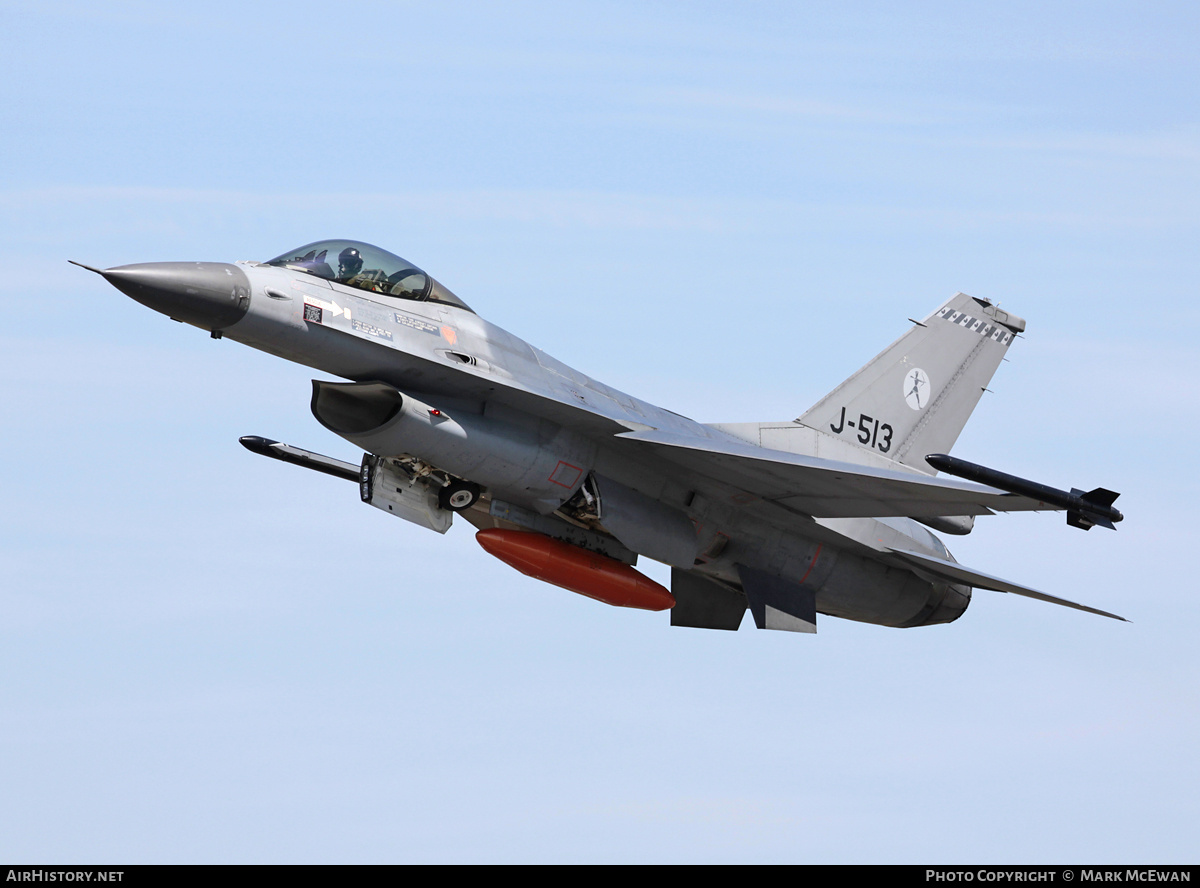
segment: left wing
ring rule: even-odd
[[[1052,504],[973,483],[932,477],[907,471],[884,469],[771,450],[726,439],[693,437],[659,430],[627,432],[616,436],[690,470],[730,484],[761,499],[775,502],[813,517],[923,517],[990,514],[997,511],[1040,511],[1060,508]]]

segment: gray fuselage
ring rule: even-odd
[[[961,615],[970,601],[970,587],[929,581],[887,558],[886,548],[916,549],[944,559],[950,556],[941,541],[911,518],[811,519],[770,500],[748,496],[729,483],[633,452],[618,436],[623,431],[658,429],[698,438],[742,440],[719,428],[702,424],[608,387],[558,361],[465,308],[374,293],[289,268],[246,262],[236,264],[250,284],[249,304],[241,318],[219,330],[223,336],[280,357],[356,382],[381,381],[437,407],[498,416],[512,426],[558,424],[591,441],[591,471],[689,517],[696,535],[692,564],[672,563],[673,568],[696,571],[736,588],[740,563],[815,589],[820,613],[888,626],[910,626],[951,621]],[[630,548],[652,558],[660,551],[652,543]],[[545,498],[541,502],[517,503],[546,513]],[[436,465],[438,454],[418,454]],[[576,491],[563,487],[563,502]]]

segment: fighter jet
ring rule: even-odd
[[[240,439],[250,451],[355,482],[363,503],[443,535],[457,515],[472,525],[483,548],[522,573],[608,604],[670,612],[672,626],[736,630],[749,609],[758,628],[815,633],[818,614],[894,627],[950,623],[966,611],[974,588],[1013,593],[1117,619],[1124,618],[959,565],[933,530],[952,535],[971,533],[976,516],[1006,511],[1066,510],[1071,526],[1111,528],[1122,519],[1111,490],[1056,489],[947,455],[1025,320],[988,301],[959,293],[923,319],[803,415],[785,422],[703,424],[608,387],[488,322],[424,270],[390,252],[358,241],[326,240],[293,249],[267,262],[161,262],[89,269],[140,303],[179,321],[336,377],[313,380],[311,411],[319,424],[365,451],[357,465],[255,435]],[[671,566],[669,590],[634,569],[640,556]]]

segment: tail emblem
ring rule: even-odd
[[[928,375],[921,368],[914,368],[905,374],[903,388],[904,398],[909,407],[915,410],[921,410],[928,402],[930,386]]]

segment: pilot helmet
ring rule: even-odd
[[[363,265],[363,260],[358,250],[352,247],[346,247],[339,255],[339,278],[346,279],[358,274],[361,270]]]

